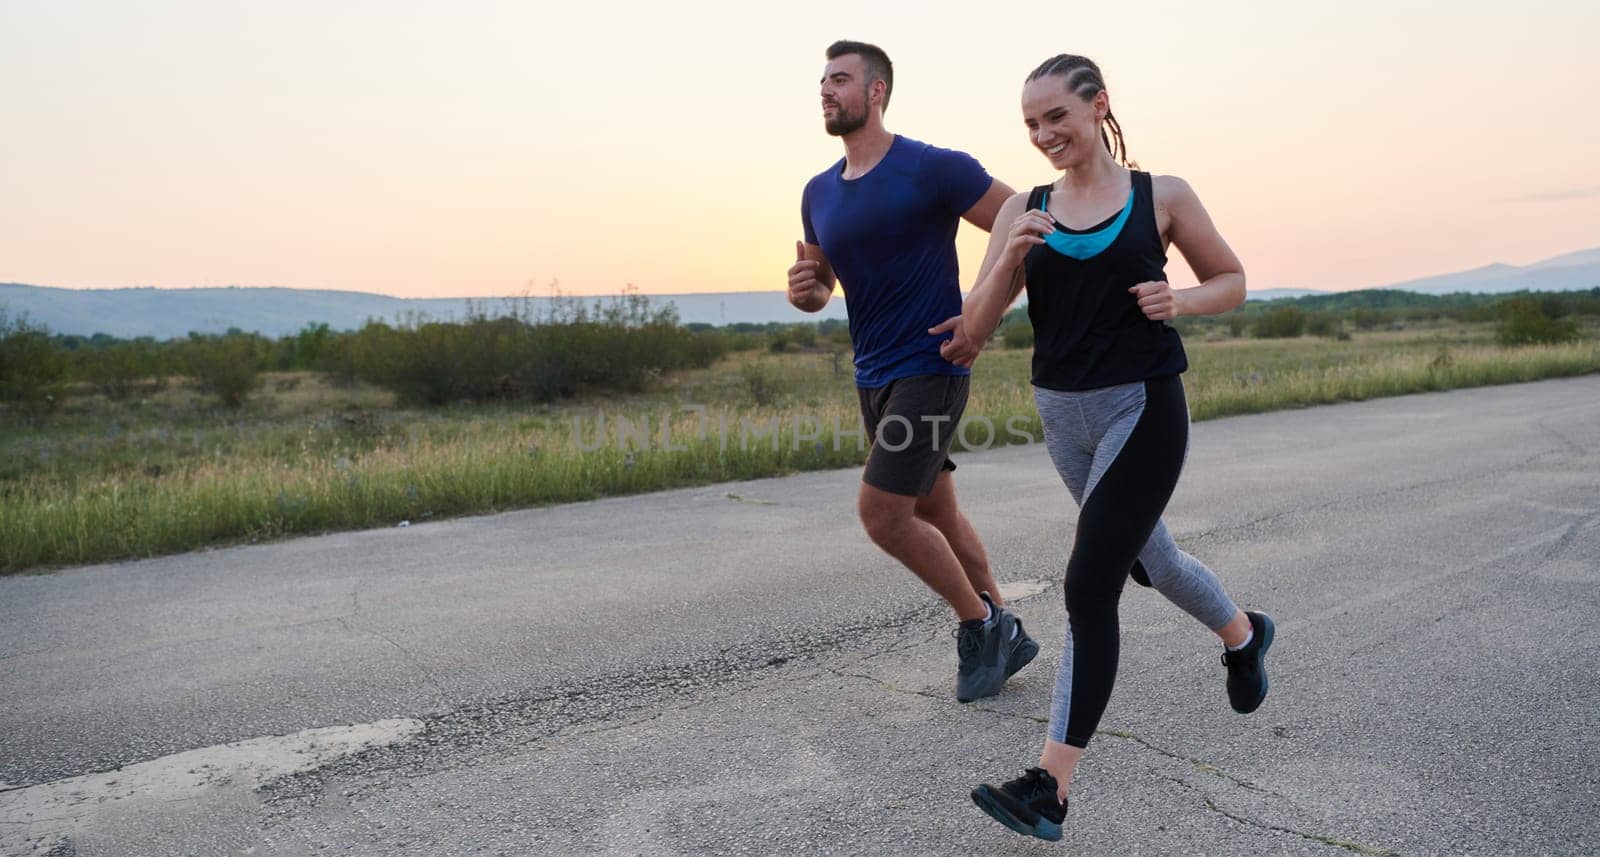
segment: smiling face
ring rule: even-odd
[[[1065,170],[1088,163],[1091,158],[1110,157],[1101,140],[1101,124],[1109,111],[1109,99],[1103,88],[1087,101],[1067,88],[1067,77],[1063,75],[1047,75],[1025,83],[1022,96],[1023,116],[1032,142],[1057,170]]]
[[[875,108],[874,94],[875,85],[869,78],[867,64],[859,54],[844,54],[828,62],[821,81],[821,96],[826,130],[832,136],[845,136],[867,125],[870,110]]]

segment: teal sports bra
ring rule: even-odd
[[[1122,210],[1112,221],[1100,227],[1085,232],[1071,231],[1051,218],[1058,228],[1044,237],[1046,245],[1062,255],[1082,261],[1097,255],[1107,249],[1118,236],[1127,222],[1134,207],[1134,190],[1130,187],[1130,194]],[[1041,197],[1039,208],[1048,214],[1048,190]]]

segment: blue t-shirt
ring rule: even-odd
[[[856,384],[875,389],[900,378],[926,374],[965,375],[970,371],[942,358],[938,346],[947,338],[928,335],[927,329],[961,312],[962,304],[955,239],[961,216],[985,195],[993,179],[971,155],[933,146],[897,135],[883,159],[860,179],[843,179],[844,159],[807,182],[801,203],[805,241],[822,247],[845,294],[856,367]]]

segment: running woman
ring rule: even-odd
[[[829,303],[836,281],[845,289],[860,408],[870,448],[858,496],[858,514],[868,536],[883,550],[909,568],[952,607],[958,619],[956,697],[963,702],[997,693],[1008,677],[1034,658],[1039,648],[1003,604],[982,541],[958,507],[948,452],[968,397],[969,371],[942,358],[939,339],[926,335],[929,327],[961,310],[955,237],[962,218],[989,232],[999,207],[1013,192],[968,155],[890,133],[882,121],[893,87],[892,63],[880,47],[841,40],[828,47],[820,91],[825,129],[844,143],[845,156],[806,184],[801,207],[804,240],[796,244],[797,261],[788,271],[788,300],[801,311],[817,312]]]
[[[971,797],[982,810],[1014,831],[1048,840],[1060,839],[1072,777],[1111,695],[1119,658],[1118,601],[1131,572],[1214,631],[1223,640],[1229,704],[1242,714],[1257,710],[1268,690],[1263,658],[1273,641],[1274,625],[1264,613],[1240,611],[1210,568],[1178,548],[1160,517],[1176,485],[1187,450],[1189,421],[1180,375],[1188,366],[1178,332],[1166,323],[1177,316],[1220,314],[1241,305],[1247,292],[1242,265],[1213,224],[1194,191],[1180,177],[1151,175],[1128,167],[1125,144],[1098,65],[1082,56],[1060,54],[1029,74],[1022,93],[1023,116],[1032,141],[1061,175],[1055,182],[1008,198],[996,218],[1010,229],[993,232],[978,285],[967,299],[962,316],[930,329],[955,336],[941,347],[951,361],[968,366],[1023,288],[1036,337],[1031,376],[1050,458],[1081,509],[1064,585],[1068,624],[1041,760],[1016,780],[977,787]],[[1200,282],[1195,288],[1172,290],[1163,272],[1170,244],[1179,247]]]

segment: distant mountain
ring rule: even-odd
[[[0,307],[14,317],[24,315],[55,333],[86,335],[104,333],[121,338],[151,336],[162,339],[186,336],[190,332],[221,333],[233,327],[274,337],[291,334],[313,323],[325,323],[337,330],[357,329],[373,318],[393,323],[416,315],[436,320],[460,319],[467,314],[469,301],[492,313],[507,305],[506,298],[404,299],[362,292],[240,287],[177,289],[136,288],[81,290],[0,283]],[[821,313],[805,314],[791,307],[782,291],[714,293],[647,296],[653,307],[674,304],[683,323],[730,324],[845,319],[845,303],[837,295]],[[536,316],[550,309],[552,297],[529,297],[529,308]],[[611,300],[604,297],[569,298],[590,305]]]
[[[1600,287],[1600,247],[1566,254],[1523,266],[1496,263],[1469,270],[1394,283],[1380,288],[1410,291],[1431,294],[1443,294],[1467,292],[1494,294],[1524,290],[1535,291],[1562,291]]]
[[[189,332],[219,333],[233,327],[274,337],[291,334],[313,323],[326,323],[338,331],[358,328],[373,318],[395,323],[417,315],[442,321],[465,317],[470,301],[493,313],[505,304],[504,298],[403,299],[385,295],[346,291],[235,287],[182,289],[130,288],[98,290],[80,290],[0,283],[0,308],[14,317],[23,315],[57,333],[87,335],[103,333],[122,338],[152,336],[161,339],[186,336]],[[1388,285],[1381,288],[1437,295],[1464,292],[1495,294],[1522,290],[1559,291],[1600,287],[1600,251],[1600,247],[1560,255],[1525,266],[1499,264]],[[793,310],[782,291],[648,295],[652,306],[675,305],[682,323],[726,324],[812,321],[846,318],[845,301],[836,297],[823,312],[812,315]],[[1306,289],[1276,288],[1251,291],[1250,299],[1265,300],[1334,294]],[[545,313],[553,298],[528,298],[533,314]],[[607,298],[578,298],[588,304]]]
[[[1586,265],[1600,263],[1600,247],[1565,254],[1532,264],[1525,267],[1532,268],[1564,267],[1578,265]]]
[[[1275,288],[1258,290],[1252,289],[1247,292],[1247,300],[1271,300],[1302,297],[1327,294],[1327,292],[1309,289],[1285,288]]]

